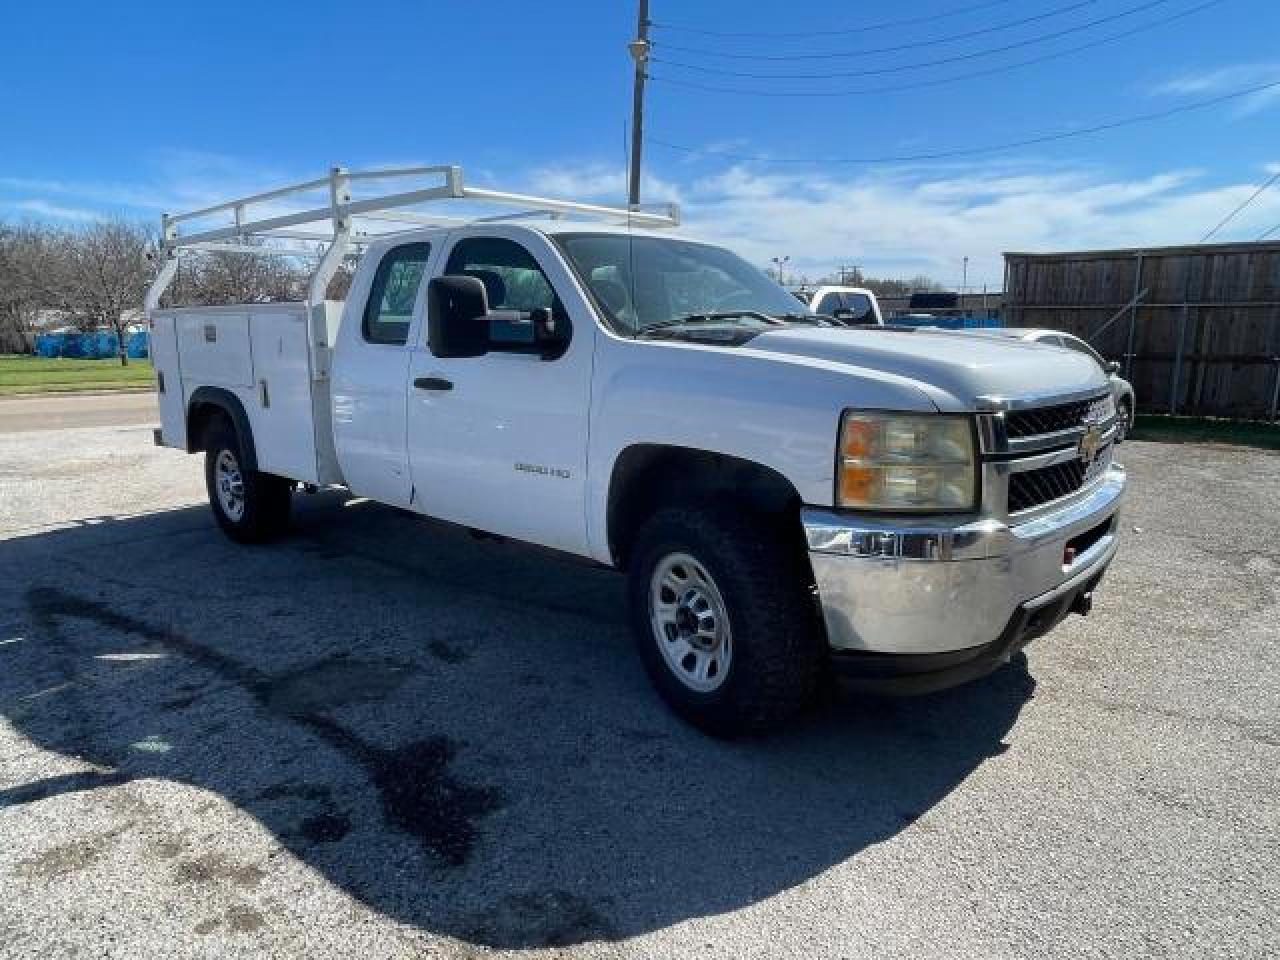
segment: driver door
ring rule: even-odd
[[[545,238],[491,223],[450,233],[443,274],[467,274],[484,282],[490,309],[507,319],[543,306],[551,310],[556,323],[569,327],[569,343],[561,355],[549,360],[521,345],[497,343],[484,357],[438,358],[431,353],[424,329],[409,360],[408,449],[413,485],[413,508],[427,514],[478,529],[572,552],[586,553],[585,492],[587,438],[595,323],[562,261]]]

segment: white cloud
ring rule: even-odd
[[[20,201],[12,205],[13,209],[38,218],[73,221],[93,221],[101,218],[101,214],[95,211],[81,208],[52,204],[42,200],[33,199]]]
[[[622,166],[613,167],[605,164],[590,163],[581,165],[556,165],[535,169],[529,177],[530,189],[539,194],[557,198],[579,199],[586,198],[625,206],[628,192],[627,169]],[[682,192],[676,183],[645,173],[641,176],[641,196],[665,202],[681,202]]]
[[[695,167],[679,163],[663,176],[646,175],[641,188],[645,202],[680,201],[688,234],[723,243],[763,266],[774,256],[788,255],[795,275],[818,278],[843,263],[858,263],[871,275],[906,278],[922,272],[945,284],[959,284],[963,258],[969,257],[969,285],[999,287],[1003,277],[1002,252],[1166,245],[1195,242],[1228,211],[1250,196],[1266,174],[1250,172],[1233,183],[1212,183],[1201,169],[1167,168],[1139,177],[1120,176],[1098,166],[1069,167],[1049,159],[1032,161],[997,158],[979,163],[912,164],[862,169],[792,169],[781,171],[757,164],[716,164],[707,156]],[[18,209],[47,218],[82,219],[117,213],[154,217],[162,210],[187,210],[319,175],[322,171],[275,170],[224,157],[173,151],[151,159],[137,181],[86,182],[0,177],[0,211]],[[622,205],[625,193],[624,167],[598,163],[562,163],[482,180],[484,185],[507,186],[533,193]],[[1251,239],[1280,222],[1280,188],[1264,192],[1223,231],[1219,239]],[[1279,158],[1266,166],[1267,173],[1280,170]]]
[[[1280,62],[1239,64],[1185,72],[1155,85],[1151,90],[1152,94],[1175,96],[1220,94],[1270,83],[1280,83]],[[1232,106],[1232,115],[1239,117],[1255,114],[1274,105],[1280,105],[1280,84],[1245,96]]]
[[[831,272],[841,263],[858,263],[871,275],[905,278],[922,272],[947,285],[960,283],[963,257],[969,257],[969,285],[999,287],[1003,278],[1002,252],[1166,245],[1194,242],[1227,211],[1257,189],[1256,181],[1209,186],[1202,170],[1171,169],[1136,178],[1117,177],[1099,169],[1023,168],[1007,162],[997,166],[914,167],[836,173],[768,172],[751,165],[735,165],[676,185],[653,181],[643,194],[647,201],[680,199],[689,234],[726,244],[761,265],[774,256],[789,255],[792,272],[814,278]],[[596,180],[598,168],[556,168],[555,178],[540,181],[561,195],[616,200],[613,177]],[[1280,220],[1279,190],[1261,196],[1220,239],[1252,238]]]
[[[158,220],[161,213],[196,209],[235,197],[256,193],[285,183],[316,178],[315,171],[303,175],[244,162],[234,158],[191,151],[163,150],[146,157],[135,180],[77,179],[0,175],[0,208],[21,209],[38,216],[73,219],[52,211],[77,209],[91,218],[118,215]],[[328,202],[323,190],[317,192],[313,200],[318,205]],[[22,206],[22,197],[35,197]],[[43,210],[29,204],[43,204]]]

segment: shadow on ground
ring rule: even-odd
[[[342,890],[397,920],[484,946],[530,947],[624,938],[693,918],[737,909],[797,885],[912,824],[1003,745],[1002,740],[1035,688],[1022,659],[981,682],[923,699],[876,702],[844,696],[771,740],[726,744],[705,738],[676,721],[649,690],[626,633],[620,577],[523,547],[476,542],[459,531],[324,494],[302,504],[295,534],[282,544],[249,550],[224,542],[202,508],[92,523],[6,542],[0,561],[0,660],[0,713],[40,747],[84,759],[100,768],[0,790],[0,806],[24,805],[67,792],[107,789],[137,778],[166,778],[224,796],[260,822],[292,853]],[[220,855],[179,819],[155,852],[168,869],[199,873]]]

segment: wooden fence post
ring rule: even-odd
[[[1133,381],[1133,368],[1136,321],[1138,309],[1137,303],[1140,297],[1141,284],[1144,256],[1143,252],[1137,252],[1136,257],[1136,263],[1131,312],[1127,346],[1125,357],[1126,363],[1126,379]]]
[[[1170,413],[1175,415],[1178,409],[1179,391],[1183,359],[1184,344],[1189,308],[1188,304],[1183,303],[1179,314],[1178,335],[1176,347],[1174,365],[1171,378]]]

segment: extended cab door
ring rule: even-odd
[[[386,248],[370,276],[351,290],[332,365],[331,387],[335,449],[346,485],[355,493],[392,505],[409,506],[412,488],[406,445],[406,384],[411,348],[421,326],[428,268],[434,250],[431,242],[406,242]]]
[[[474,275],[485,284],[491,310],[526,313],[541,306],[552,310],[558,328],[569,327],[569,343],[561,356],[547,360],[523,347],[498,348],[477,358],[439,359],[431,353],[423,330],[409,360],[408,449],[414,487],[414,508],[426,514],[487,531],[574,552],[587,553],[584,501],[588,420],[595,324],[566,267],[545,236],[491,223],[451,232],[437,273]]]

